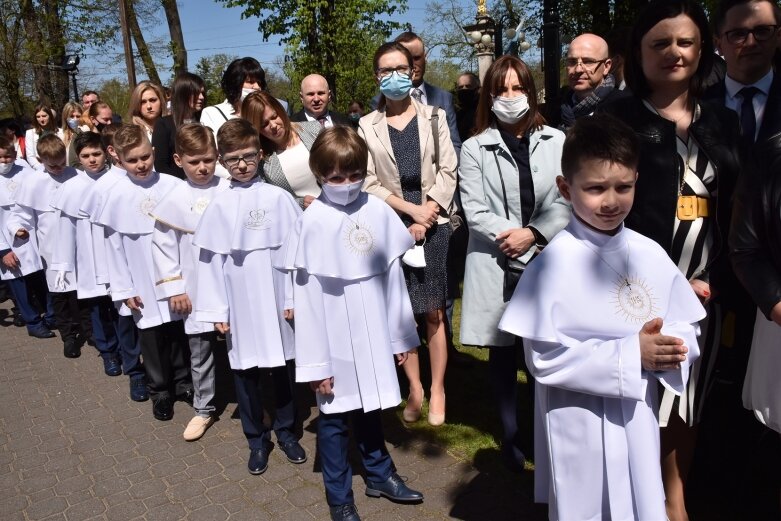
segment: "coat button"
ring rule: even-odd
[[[532,172],[538,172],[539,168],[536,165],[532,167]]]

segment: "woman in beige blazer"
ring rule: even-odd
[[[374,57],[374,69],[381,93],[378,109],[360,119],[359,132],[366,141],[369,149],[368,173],[364,190],[387,202],[398,214],[415,240],[424,245],[425,268],[404,266],[404,273],[414,312],[425,321],[426,337],[431,359],[432,380],[430,390],[428,421],[433,425],[441,425],[445,418],[445,400],[444,379],[447,361],[447,349],[444,316],[447,283],[446,266],[448,242],[450,234],[449,217],[452,210],[456,181],[457,158],[451,141],[445,113],[441,108],[422,105],[410,97],[412,58],[406,48],[396,43],[386,43],[379,48]],[[403,415],[405,421],[417,421],[420,417],[424,395],[417,356],[410,356],[403,367],[409,380],[410,393]]]

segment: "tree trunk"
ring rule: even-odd
[[[632,27],[638,14],[649,2],[649,0],[615,0],[615,11],[613,23],[613,27]]]
[[[48,57],[44,47],[45,40],[40,28],[39,21],[32,0],[22,0],[20,5],[22,17],[27,38],[29,59],[32,64],[32,68],[34,76],[34,88],[40,102],[51,104],[53,96],[51,82],[51,77],[49,68]]]
[[[177,74],[187,71],[187,54],[176,0],[162,0],[162,4],[165,12],[171,38],[171,48],[174,64],[174,73]]]
[[[65,57],[65,38],[64,31],[62,26],[59,5],[61,0],[43,0],[42,5],[45,18],[45,24],[48,35],[48,43],[47,54],[55,68],[51,69],[51,74],[53,101],[57,109],[66,103],[69,98],[69,81],[68,74],[58,66],[62,65]]]
[[[589,0],[590,7],[589,12],[591,13],[592,19],[592,26],[590,31],[597,35],[604,36],[608,33],[612,26],[610,16],[610,6],[608,0]]]
[[[0,24],[0,76],[0,96],[5,97],[6,101],[4,108],[12,113],[15,118],[20,118],[25,115],[25,107],[21,92],[19,79],[21,74],[18,57],[22,47],[21,42],[22,35],[21,28],[22,22],[21,18],[17,18],[12,21]]]
[[[146,70],[150,81],[159,85],[161,84],[157,70],[146,43],[137,20],[134,4],[134,0],[121,0],[125,1],[128,27],[138,50],[139,55]]]

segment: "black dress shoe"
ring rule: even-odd
[[[402,502],[406,503],[419,502],[423,500],[423,494],[408,488],[404,482],[398,474],[394,473],[384,482],[377,483],[367,479],[366,484],[366,488],[365,495],[372,497],[385,497],[394,501]]]
[[[305,451],[298,441],[292,441],[294,442],[285,443],[279,442],[278,444],[280,448],[285,454],[288,460],[292,463],[297,464],[301,464],[307,461],[307,456]]]
[[[269,454],[271,449],[271,444],[267,443],[262,448],[250,450],[250,455],[248,461],[248,469],[251,475],[259,475],[267,471]]]
[[[193,407],[194,395],[194,390],[192,389],[188,389],[188,390],[181,394],[177,395],[177,399],[180,401],[186,402],[189,406]]]
[[[56,336],[51,330],[41,323],[40,325],[32,329],[28,329],[28,334],[33,337],[43,339],[52,338]]]
[[[65,340],[63,346],[63,353],[66,358],[76,358],[80,357],[81,353],[81,347],[75,338],[70,338]]]
[[[173,416],[173,403],[170,397],[164,396],[153,400],[153,414],[156,419],[162,421],[166,421],[170,420]]]
[[[103,361],[105,374],[109,376],[119,376],[122,372],[121,365],[121,361],[117,354],[109,354],[104,356]]]
[[[22,316],[18,314],[17,313],[14,317],[13,324],[15,327],[22,327],[26,325],[26,323]]]
[[[361,521],[354,503],[350,503],[348,504],[338,505],[329,507],[331,518],[334,521]]]
[[[130,388],[130,396],[131,400],[138,402],[142,402],[149,399],[148,390],[146,380],[144,376],[139,376],[141,377],[131,378],[129,382]]]

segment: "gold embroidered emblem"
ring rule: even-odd
[[[617,315],[622,316],[625,321],[632,323],[644,323],[653,318],[658,312],[656,301],[651,290],[647,285],[644,280],[636,277],[619,278],[615,282],[615,287],[613,291],[613,302],[616,307],[615,311]]]
[[[351,252],[357,255],[367,255],[373,250],[374,244],[374,238],[369,228],[364,225],[359,223],[355,223],[355,226],[348,226],[344,233],[344,238],[347,245]]]
[[[147,195],[141,202],[139,206],[140,211],[144,215],[149,216],[156,206],[157,200],[151,197],[151,195]]]
[[[210,201],[206,197],[201,197],[194,202],[191,207],[191,211],[199,215],[203,214]]]

